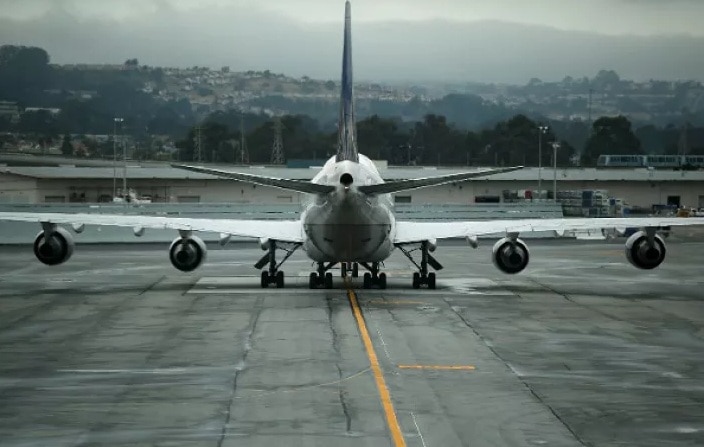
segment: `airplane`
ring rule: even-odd
[[[358,152],[352,76],[351,7],[347,0],[345,7],[341,92],[339,115],[337,153],[329,159],[311,181],[277,178],[188,165],[173,165],[179,168],[253,184],[274,187],[307,194],[308,199],[298,220],[274,221],[66,213],[0,213],[0,220],[40,223],[42,228],[34,242],[34,255],[43,263],[52,266],[67,262],[74,250],[73,235],[60,225],[68,225],[78,234],[88,225],[108,225],[133,228],[135,236],[141,236],[147,228],[177,230],[179,235],[170,245],[168,254],[173,267],[185,272],[196,270],[206,259],[207,247],[194,232],[215,232],[221,235],[220,242],[225,245],[232,236],[259,239],[260,246],[266,253],[254,266],[261,271],[261,287],[284,287],[284,273],[281,267],[297,249],[302,248],[318,268],[309,275],[309,288],[333,288],[333,275],[329,270],[339,264],[342,275],[358,277],[360,266],[368,271],[363,274],[363,288],[386,288],[387,278],[381,267],[395,249],[399,249],[417,269],[412,278],[412,288],[436,289],[436,272],[444,268],[430,253],[435,251],[438,239],[465,238],[471,247],[477,248],[477,237],[491,234],[505,234],[492,248],[492,261],[499,270],[508,274],[517,274],[527,267],[530,258],[527,244],[518,237],[521,232],[554,231],[559,234],[572,230],[641,228],[626,240],[625,253],[629,263],[640,269],[654,269],[662,263],[666,254],[665,242],[657,231],[665,226],[704,225],[704,218],[565,218],[435,222],[398,221],[395,217],[391,193],[463,181],[516,170],[522,167],[498,168],[431,177],[385,182],[370,159]],[[277,259],[277,251],[285,253],[282,259]]]

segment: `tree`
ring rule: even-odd
[[[583,155],[583,162],[588,165],[594,165],[599,155],[635,155],[642,154],[641,145],[640,141],[631,128],[631,122],[625,117],[620,115],[616,117],[602,117],[598,119],[593,123],[591,135],[587,141]]]
[[[620,78],[618,74],[613,70],[600,70],[593,80],[592,84],[596,90],[612,90],[618,88],[620,84]]]
[[[60,149],[63,155],[68,156],[72,156],[74,152],[74,150],[73,146],[71,142],[71,138],[69,134],[65,134],[63,138],[62,144]]]
[[[380,118],[377,114],[357,122],[357,134],[358,146],[366,151],[367,156],[377,159],[388,159],[390,156],[391,148],[407,141],[407,137],[398,132],[398,126],[392,119]]]
[[[32,47],[4,45],[0,47],[0,98],[8,100],[23,100],[26,96],[46,88],[50,80],[51,69],[49,65],[49,57],[46,51],[37,47]]]

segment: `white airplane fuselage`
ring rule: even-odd
[[[395,221],[391,196],[387,194],[370,196],[358,191],[357,186],[384,183],[372,160],[359,153],[359,162],[346,160],[337,162],[334,156],[326,162],[322,169],[313,179],[313,183],[335,186],[335,190],[327,195],[313,196],[311,202],[306,205],[301,217],[305,238],[303,247],[311,259],[317,262],[379,262],[388,258],[394,249]]]

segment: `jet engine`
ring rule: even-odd
[[[189,272],[194,270],[200,266],[207,256],[207,249],[205,243],[198,236],[189,236],[187,237],[177,237],[172,243],[169,250],[169,257],[172,264],[177,269],[185,272]]]
[[[67,261],[73,253],[75,244],[72,235],[65,229],[61,227],[57,227],[52,231],[48,237],[46,231],[39,232],[35,239],[33,249],[35,255],[40,262],[52,266],[61,264]]]
[[[520,272],[525,269],[529,261],[529,252],[525,243],[520,239],[511,239],[507,237],[500,240],[494,245],[492,253],[492,259],[494,264],[498,269],[507,274],[515,274]]]
[[[632,265],[640,269],[653,269],[657,267],[664,261],[666,253],[666,247],[663,238],[656,233],[650,242],[648,236],[644,231],[639,231],[630,236],[627,241],[625,247],[625,253],[628,260]]]

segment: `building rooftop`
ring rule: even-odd
[[[557,180],[562,181],[652,181],[656,182],[671,181],[704,181],[704,171],[674,171],[668,170],[571,168],[557,170]],[[78,167],[70,166],[48,167],[14,167],[0,166],[0,174],[4,173],[40,179],[112,179],[114,175],[122,179],[123,167],[118,165],[116,171],[111,167]],[[206,180],[218,179],[217,176],[192,172],[170,167],[149,167],[127,166],[127,179]],[[218,166],[217,168],[230,171],[291,179],[306,180],[312,179],[321,167],[301,168],[269,167]],[[470,168],[390,167],[380,170],[381,177],[388,180],[428,177],[471,171],[484,168]],[[490,181],[530,181],[538,179],[538,168],[526,168],[521,170],[478,178]],[[541,175],[543,181],[553,181],[553,168],[542,168]]]

